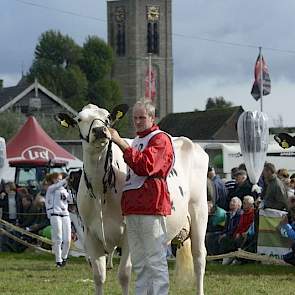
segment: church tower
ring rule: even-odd
[[[132,107],[137,99],[145,97],[151,99],[156,106],[158,120],[172,112],[173,106],[173,99],[172,94],[173,88],[172,32],[172,20],[171,0],[109,0],[107,3],[108,25],[108,43],[113,48],[115,56],[115,63],[113,67],[111,79],[117,80],[122,90],[123,101]]]

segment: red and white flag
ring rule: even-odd
[[[145,81],[145,98],[148,99],[149,99],[154,102],[156,95],[156,75],[154,69],[151,68],[151,69],[148,68],[146,72]]]
[[[255,100],[259,100],[262,96],[269,95],[271,91],[271,82],[269,74],[268,68],[261,53],[260,53],[257,58],[255,65],[255,69],[254,72],[255,80],[252,87],[251,94]]]

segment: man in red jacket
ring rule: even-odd
[[[170,136],[159,129],[155,122],[155,107],[150,101],[138,101],[133,108],[133,121],[137,136],[134,140],[131,147],[124,139],[122,139],[115,129],[109,128],[112,137],[112,141],[118,145],[122,151],[124,159],[128,166],[126,181],[123,191],[121,206],[122,206],[122,213],[126,216],[126,220],[128,240],[133,268],[137,275],[136,284],[136,294],[142,294],[165,295],[169,293],[169,276],[166,255],[167,249],[166,216],[171,214],[171,205],[169,193],[167,186],[166,178],[173,166],[174,160],[174,152]]]

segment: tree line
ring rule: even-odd
[[[103,40],[96,36],[88,36],[82,46],[78,45],[72,38],[57,31],[50,30],[45,32],[41,35],[35,48],[33,63],[27,76],[28,82],[33,82],[36,77],[42,85],[43,85],[78,111],[84,104],[93,103],[105,108],[110,108],[120,102],[121,98],[121,93],[117,83],[109,79],[110,73],[114,59],[112,49]]]

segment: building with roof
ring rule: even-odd
[[[53,119],[54,115],[61,112],[68,113],[72,116],[77,114],[76,110],[75,110],[60,98],[45,87],[36,80],[32,83],[26,81],[24,76],[17,85],[10,87],[3,87],[3,80],[0,80],[0,113],[4,113],[9,111],[18,112],[28,117],[36,115]],[[58,144],[62,146],[81,160],[82,156],[81,144],[80,140],[59,140]]]
[[[173,136],[184,136],[189,138],[194,141],[207,141],[211,140],[222,141],[237,141],[238,137],[236,128],[238,119],[244,110],[240,105],[236,107],[218,109],[211,109],[203,111],[199,111],[180,113],[172,113],[163,118],[159,123],[160,128]]]
[[[78,114],[77,112],[65,102],[60,98],[39,83],[37,79],[32,83],[28,83],[23,76],[17,85],[10,87],[3,87],[3,80],[0,80],[0,114],[8,110],[22,113],[27,116],[37,114],[35,113],[40,113],[51,116],[59,112],[67,112],[72,115]]]

